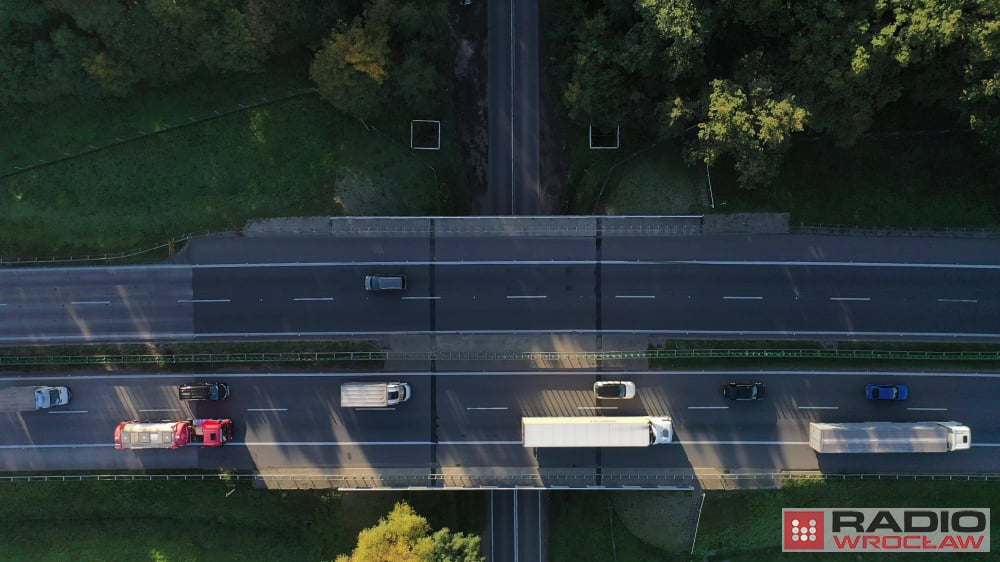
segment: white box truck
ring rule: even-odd
[[[13,387],[0,389],[0,411],[12,412],[17,411],[31,411],[69,404],[71,396],[68,387],[38,386],[31,387]]]
[[[653,417],[640,416],[636,417],[522,417],[522,442],[524,447],[644,447],[671,442],[673,433],[671,417]]]
[[[409,384],[398,382],[351,382],[342,384],[341,389],[341,407],[384,407],[397,405],[410,399],[411,389]]]
[[[883,422],[843,423],[810,423],[809,434],[809,445],[818,453],[888,453],[943,452],[965,450],[971,448],[971,429],[959,422],[949,421],[947,422],[925,422],[905,423]]]

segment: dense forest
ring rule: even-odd
[[[173,0],[5,0],[0,6],[0,83],[0,110],[19,104],[45,104],[67,97],[129,96],[145,88],[189,78],[199,73],[262,72],[268,63],[301,65],[303,74],[312,62],[310,74],[324,97],[340,109],[363,119],[390,102],[419,111],[429,111],[448,100],[439,95],[445,88],[451,46],[445,0],[433,2],[405,2],[401,0],[205,0],[180,2]]]
[[[744,188],[764,184],[776,175],[793,134],[825,135],[848,147],[876,125],[905,130],[941,127],[970,128],[990,146],[1000,146],[1000,1],[984,0],[552,0],[559,5],[545,23],[554,38],[554,71],[566,90],[559,92],[572,119],[582,124],[646,130],[659,138],[682,138],[691,161],[712,163],[721,157],[731,158]]]
[[[570,118],[583,125],[636,127],[660,138],[683,140],[690,161],[711,164],[724,157],[732,160],[743,187],[767,184],[775,175],[794,134],[824,135],[847,147],[874,129],[971,128],[985,143],[1000,148],[1000,1],[982,0],[546,0],[544,31],[556,39],[547,57]],[[64,97],[128,96],[143,89],[205,73],[258,72],[277,61],[300,66],[335,107],[364,120],[393,105],[427,115],[451,101],[445,93],[453,47],[446,0],[200,0],[4,0],[0,14],[0,111],[22,104],[46,104]]]

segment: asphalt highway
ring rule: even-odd
[[[499,240],[493,237],[330,240],[314,249],[311,260],[225,262],[116,267],[0,269],[0,344],[215,339],[309,338],[408,333],[649,333],[683,337],[917,339],[997,341],[1000,335],[1000,244],[993,240],[929,240],[906,244],[864,239],[832,240],[789,236],[750,241],[744,237],[665,238],[645,237],[604,239],[598,253],[589,237]],[[407,275],[409,288],[405,294],[370,294],[362,289],[363,276],[374,273]],[[264,255],[297,246],[293,239],[264,245]]]
[[[1000,464],[1000,423],[994,414],[999,374],[821,372],[723,373],[705,372],[595,373],[567,372],[479,373],[435,373],[436,410],[431,407],[431,375],[423,373],[366,375],[342,374],[113,375],[97,374],[45,379],[32,378],[30,383],[66,384],[74,393],[70,406],[50,411],[0,414],[0,471],[147,468],[238,468],[243,469],[485,467],[517,473],[522,469],[601,468],[606,473],[621,469],[707,468],[848,471],[997,472]],[[974,449],[944,454],[816,455],[806,444],[809,421],[937,421],[957,420],[972,427]],[[644,448],[525,449],[520,442],[521,416],[645,415],[671,415],[676,428],[673,444]],[[111,446],[114,427],[121,421],[133,419],[183,419],[193,417],[230,417],[236,424],[235,442],[219,450],[189,447],[182,450],[114,451]],[[409,381],[415,396],[408,402],[389,409],[344,409],[339,406],[339,384],[349,380],[389,380]],[[180,382],[209,379],[229,382],[233,397],[221,403],[178,401],[175,388]],[[639,390],[635,400],[594,400],[591,387],[599,375],[605,380],[620,378],[634,381]],[[876,403],[864,399],[864,385],[871,382],[906,382],[912,395],[906,402]],[[722,385],[733,380],[765,382],[769,398],[756,402],[729,402],[722,397]],[[4,376],[2,386],[25,384],[25,380]]]

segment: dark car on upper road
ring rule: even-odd
[[[599,381],[594,383],[594,392],[596,397],[600,399],[633,399],[636,393],[636,386],[634,382],[620,381]]]
[[[377,293],[402,292],[406,290],[407,285],[405,276],[399,275],[369,275],[364,277],[364,287],[366,291]]]
[[[866,397],[870,400],[879,400],[902,401],[908,399],[908,387],[903,384],[870,384],[866,386]]]
[[[750,401],[763,399],[765,395],[765,387],[762,382],[744,383],[730,382],[723,388],[724,397],[730,400],[741,401]]]

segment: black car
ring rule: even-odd
[[[180,400],[206,400],[215,401],[224,400],[229,397],[230,392],[227,384],[219,382],[202,382],[182,385],[178,387],[178,395]]]
[[[636,386],[634,382],[628,381],[599,381],[594,384],[593,389],[596,397],[600,399],[631,399],[635,397],[636,391]]]
[[[732,382],[725,385],[723,391],[724,397],[730,400],[743,401],[759,400],[764,398],[765,394],[765,388],[764,384],[760,382],[750,383],[740,383]]]

